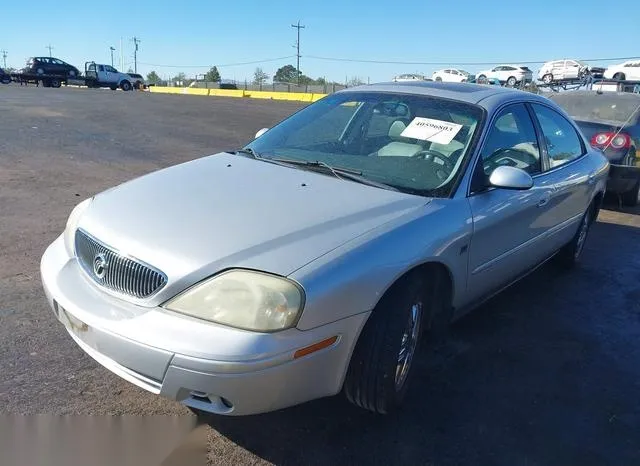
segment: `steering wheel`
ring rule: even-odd
[[[451,173],[455,168],[453,162],[446,156],[436,151],[430,150],[422,150],[412,156],[412,158],[421,158],[425,160],[435,161],[436,159],[440,160]]]
[[[491,170],[500,166],[497,159],[501,156],[506,154],[515,153],[512,155],[506,155],[507,158],[525,163],[530,166],[534,166],[538,164],[538,159],[531,154],[525,151],[512,148],[501,148],[494,152],[488,157],[484,161],[485,166],[489,166]]]

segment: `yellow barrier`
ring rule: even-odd
[[[328,94],[297,93],[289,92],[253,91],[226,89],[183,88],[179,87],[170,87],[152,86],[148,89],[153,93],[180,94],[209,96],[222,97],[243,97],[261,99],[295,101],[311,103],[316,101],[326,96]]]
[[[187,88],[185,92],[189,95],[199,95],[208,96],[209,94],[209,89],[197,88]]]
[[[220,89],[209,89],[209,96],[230,97],[244,97],[244,92],[246,92],[242,90]]]

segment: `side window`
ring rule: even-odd
[[[547,107],[536,104],[532,104],[536,116],[540,124],[543,135],[545,140],[550,161],[550,167],[553,168],[560,166],[577,158],[584,154],[584,147],[575,129],[563,116]]]
[[[56,59],[51,59],[52,63],[56,64],[57,65],[65,65],[65,63],[60,60]]]
[[[447,74],[450,74],[451,72],[451,70],[447,69],[446,69],[443,71]]]
[[[105,70],[103,65],[99,65],[98,69],[99,69],[100,72],[106,71]]]
[[[520,168],[532,175],[541,172],[541,158],[534,127],[528,112],[523,104],[514,104],[502,110],[490,128],[481,153],[485,175],[490,175],[495,168],[505,165]]]
[[[116,73],[117,71],[116,69],[110,66],[106,65],[105,66],[105,70],[109,72]]]

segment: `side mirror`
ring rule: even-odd
[[[489,182],[491,186],[504,189],[519,190],[529,190],[533,185],[533,179],[527,172],[519,168],[508,166],[500,166],[493,170],[489,178]]]
[[[268,131],[268,128],[261,128],[256,134],[254,139],[256,139],[263,135],[264,133]]]

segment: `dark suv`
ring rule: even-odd
[[[29,73],[33,73],[41,75],[53,75],[72,78],[80,76],[80,71],[75,67],[63,61],[53,57],[32,57],[27,62],[24,72]]]

